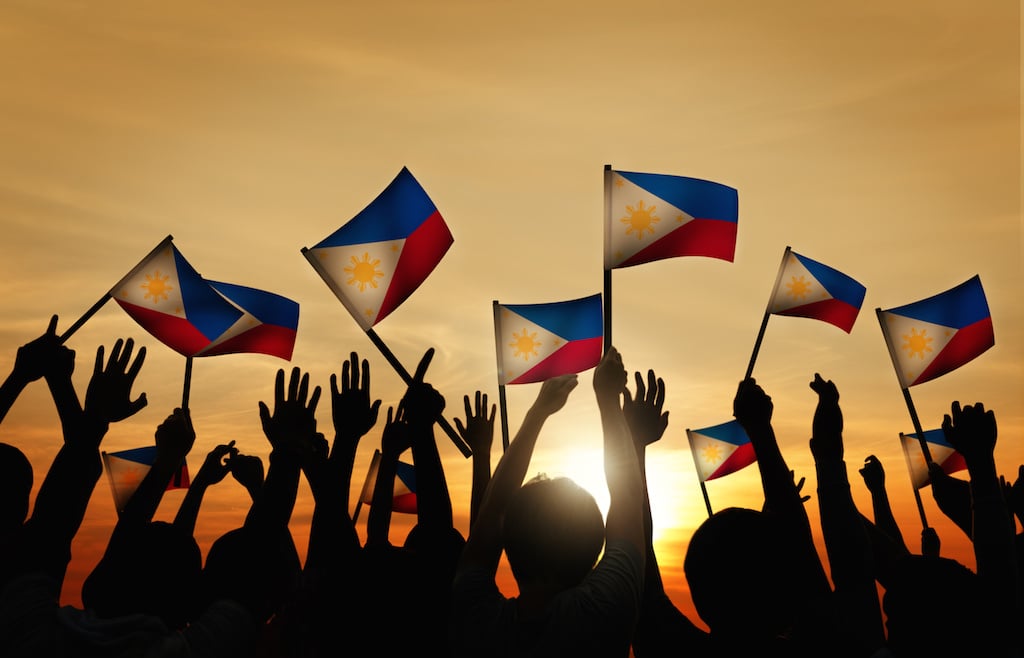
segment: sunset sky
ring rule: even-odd
[[[846,420],[845,452],[856,502],[870,515],[869,496],[856,470],[870,453],[882,459],[896,515],[911,546],[918,547],[921,525],[897,435],[914,430],[874,311],[921,300],[980,274],[992,314],[996,346],[960,369],[910,390],[925,429],[937,428],[952,401],[982,402],[998,416],[998,470],[1012,479],[1024,458],[1024,323],[1021,208],[1019,2],[995,0],[980,8],[952,0],[893,3],[580,1],[280,2],[71,2],[9,0],[0,9],[0,361],[6,374],[19,346],[41,334],[53,312],[67,328],[167,234],[203,276],[284,294],[302,306],[293,362],[262,355],[223,355],[195,361],[190,408],[198,436],[188,463],[194,473],[211,447],[233,439],[243,452],[267,456],[256,401],[272,401],[274,372],[297,364],[324,388],[352,349],[371,361],[373,396],[392,406],[404,393],[401,380],[301,254],[360,211],[406,165],[447,221],[455,242],[430,278],[375,330],[410,370],[429,346],[438,350],[426,378],[447,398],[447,419],[463,415],[462,396],[481,390],[498,399],[492,302],[523,304],[573,299],[602,291],[603,167],[705,178],[739,190],[739,226],[735,261],[681,257],[614,271],[613,339],[630,371],[652,368],[666,380],[669,429],[647,458],[658,554],[670,596],[696,621],[680,567],[692,532],[706,515],[684,430],[730,421],[732,396],[745,370],[785,246],[852,276],[868,289],[852,333],[810,319],[772,316],[753,372],[775,403],[774,425],[785,457],[812,497],[807,507],[820,542],[813,464],[807,444],[816,396],[807,386],[816,371],[837,383]],[[146,410],[111,429],[103,448],[110,451],[151,444],[153,430],[181,400],[184,358],[157,342],[111,301],[67,342],[78,354],[75,384],[84,393],[96,347],[130,335],[150,350],[136,388],[150,399]],[[599,420],[587,371],[566,405],[544,428],[530,471],[577,477],[605,506]],[[20,398],[0,429],[0,441],[16,444],[31,458],[39,485],[62,439],[46,385],[34,384]],[[76,545],[63,600],[79,604],[79,582],[94,566],[116,517],[106,479],[97,486]],[[229,478],[209,491],[196,530],[201,548],[243,520],[248,498]],[[761,507],[760,482],[755,466],[707,485],[712,506]],[[468,531],[470,464],[441,432],[437,433],[460,530]],[[967,540],[940,513],[926,488],[923,503],[948,555],[975,566]],[[540,387],[531,383],[506,389],[513,433]],[[383,417],[360,445],[352,485],[357,494],[384,424]],[[306,544],[312,501],[304,482],[291,525],[301,550]],[[402,542],[413,518],[395,514],[391,541]],[[171,519],[183,494],[168,492],[157,518]],[[329,403],[320,402],[319,426],[330,435]],[[503,591],[516,592],[503,569]]]

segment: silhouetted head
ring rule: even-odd
[[[605,530],[603,517],[593,496],[570,479],[562,477],[549,479],[542,475],[529,481],[514,494],[507,507],[503,520],[502,537],[504,547],[513,575],[519,583],[544,583],[566,588],[577,585],[593,568],[604,544]]]
[[[895,561],[883,599],[883,608],[887,616],[888,646],[900,658],[923,656],[968,656],[997,655],[986,651],[981,645],[993,635],[989,630],[995,618],[986,607],[976,574],[960,563],[948,558],[907,555]]]
[[[16,447],[5,443],[0,443],[0,536],[9,537],[14,529],[24,524],[28,514],[30,497],[33,481],[33,470],[29,461],[22,451]]]
[[[208,552],[202,574],[202,588],[204,605],[220,599],[230,599],[246,606],[262,623],[278,610],[297,585],[301,574],[302,564],[288,531],[276,533],[260,532],[244,526],[227,532],[215,541]]]
[[[684,562],[684,570],[696,611],[708,626],[713,637],[742,637],[754,643],[769,641],[786,633],[794,623],[802,602],[801,588],[793,582],[793,574],[799,572],[792,541],[770,513],[740,508],[727,508],[716,513],[701,524],[692,536]]]
[[[201,552],[193,537],[170,523],[156,521],[145,524],[116,530],[103,557],[83,584],[82,599],[85,606],[95,611],[99,617],[109,618],[139,613],[159,616],[170,629],[181,629],[192,618],[202,564]]]

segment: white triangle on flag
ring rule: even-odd
[[[499,311],[498,351],[502,374],[501,385],[514,380],[565,345],[567,341],[562,337],[502,306]]]
[[[799,260],[796,255],[790,252],[775,290],[770,307],[770,313],[776,313],[815,302],[830,299],[831,295]]]
[[[722,441],[694,431],[687,431],[695,464],[700,481],[705,481],[740,447],[727,441]]]
[[[643,188],[638,186],[616,172],[611,172],[609,215],[607,219],[605,253],[605,267],[609,268],[617,265],[691,220],[692,216]]]
[[[956,333],[957,329],[889,312],[882,312],[882,320],[898,377],[903,388],[909,387],[931,363],[950,341]]]
[[[310,248],[311,258],[316,260],[329,279],[329,285],[364,330],[370,329],[378,318],[383,301],[390,286],[401,254],[405,244],[405,239],[330,247]]]
[[[185,317],[184,304],[176,266],[173,247],[168,245],[139,265],[131,276],[126,278],[110,293],[118,300],[151,310],[179,317]]]

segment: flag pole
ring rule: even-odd
[[[181,407],[183,410],[187,410],[189,405],[190,389],[192,373],[193,357],[191,356],[186,357],[184,376],[183,390]]]
[[[744,380],[751,377],[754,367],[771,313],[771,305],[778,289],[787,260],[791,251],[791,247],[787,245],[784,251],[783,257],[778,271],[776,280],[769,297],[761,324],[757,335],[752,353],[745,373]]]
[[[708,495],[705,482],[702,479],[700,482],[700,486],[703,497],[709,517],[713,515],[712,507],[711,506]]]
[[[913,480],[913,474],[912,463],[901,433],[900,438],[901,447],[904,453],[906,464],[911,477],[911,481],[916,504],[922,523],[923,528],[929,528],[923,504],[917,484]]]
[[[366,334],[407,385],[413,383],[413,378],[390,349],[380,338],[372,328],[364,330]],[[444,417],[439,415],[437,422],[464,456],[468,458],[472,455],[471,449],[462,439],[448,421]]]
[[[603,307],[604,323],[603,327],[604,339],[604,352],[607,353],[612,344],[612,270],[608,267],[607,252],[610,242],[611,176],[611,164],[604,164],[604,216],[605,248],[606,252],[603,274]]]
[[[371,461],[369,470],[355,507],[352,517],[352,523],[354,527],[357,520],[363,504],[363,500],[368,492],[369,487],[371,486],[370,475],[375,473],[375,466],[379,464],[381,453],[380,449],[375,449]]]
[[[909,414],[920,443],[926,462],[930,464],[932,462],[932,458],[924,436],[924,432],[910,394],[909,387],[903,385],[902,379],[899,374],[899,368],[898,361],[894,347],[891,342],[889,334],[886,330],[881,308],[876,306],[876,314],[894,367],[894,371],[897,376]]]
[[[509,434],[506,393],[504,381],[504,371],[501,344],[502,336],[500,321],[500,306],[498,300],[492,300],[492,308],[494,320],[498,386],[500,417],[503,446],[503,451],[507,450],[510,441]]]

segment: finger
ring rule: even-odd
[[[118,371],[121,372],[125,372],[128,366],[134,347],[134,341],[131,337],[125,341],[123,349],[118,359],[117,363]]]
[[[309,392],[309,373],[303,373],[300,380],[297,400],[305,405]]]
[[[351,362],[350,371],[350,389],[357,390],[360,388],[360,377],[358,357],[356,353],[352,352],[350,355]]]
[[[488,418],[488,423],[493,424],[495,418],[496,410],[497,409],[496,405],[491,405],[491,407],[490,414]]]
[[[656,387],[655,406],[659,409],[663,408],[665,400],[665,387],[663,379],[658,378],[656,382]]]
[[[643,379],[641,374],[638,370],[634,374],[636,393],[636,399],[641,400],[645,398],[645,387]]]
[[[341,391],[346,392],[350,390],[350,386],[351,368],[350,361],[345,361],[342,365],[342,376]]]
[[[129,403],[129,415],[133,415],[139,411],[147,406],[148,400],[145,393],[142,393],[137,399]]]
[[[331,389],[332,397],[338,397],[340,394],[337,383],[338,379],[336,374],[332,373],[330,377],[330,385]]]
[[[394,420],[394,407],[390,406],[389,405],[387,415],[387,425],[393,424]]]
[[[139,350],[127,373],[130,382],[134,380],[140,371],[146,356],[146,347],[142,346]]]
[[[454,420],[454,423],[458,432],[461,436],[465,436],[466,432],[466,429],[459,418],[456,417]]]
[[[109,369],[115,366],[119,357],[124,341],[120,338],[116,340],[114,345],[111,350],[107,363],[107,368]]]
[[[378,415],[381,404],[381,400],[379,399],[372,404],[371,409],[372,418],[374,423],[375,423]]]
[[[283,402],[284,400],[284,375],[285,377],[284,369],[279,369],[275,377],[275,406]]]
[[[479,416],[483,415],[486,408],[486,396],[482,394],[481,390],[476,390],[474,399],[475,409],[475,415]]]
[[[268,423],[270,420],[270,415],[269,410],[267,406],[264,402],[258,401],[259,413],[261,420],[264,424]]]
[[[370,388],[370,364],[365,358],[362,362],[362,386],[365,391],[369,394]]]
[[[297,397],[299,380],[301,376],[300,371],[298,367],[294,367],[290,373],[287,392],[287,398],[282,398],[288,400],[293,400]]]
[[[422,382],[435,352],[434,348],[429,348],[421,359],[416,369],[413,379],[416,382]]]
[[[958,421],[962,414],[962,409],[959,401],[954,401],[951,408],[952,412],[952,419]]]
[[[657,394],[658,384],[658,380],[652,368],[648,372],[648,377],[647,390],[648,396],[656,398]]]
[[[473,416],[472,410],[470,405],[469,396],[464,394],[464,406],[467,419],[472,418]],[[479,404],[479,398],[477,398],[477,404]]]
[[[321,386],[316,386],[313,391],[308,403],[307,408],[311,414],[315,411],[318,403],[321,396]]]
[[[51,336],[56,336],[56,329],[58,318],[56,314],[51,316],[48,325],[46,332],[46,335]]]
[[[94,367],[94,375],[100,374],[103,370],[104,354],[104,346],[100,345],[97,349],[95,362]]]

